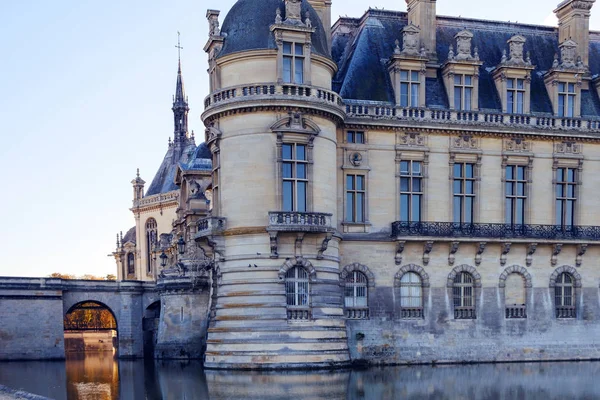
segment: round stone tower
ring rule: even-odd
[[[206,127],[206,140],[213,154],[212,211],[209,217],[200,221],[196,241],[215,259],[210,328],[208,334],[205,365],[210,368],[275,368],[328,367],[345,365],[349,360],[339,272],[339,240],[336,235],[337,173],[337,127],[344,117],[345,111],[339,96],[331,90],[331,80],[337,69],[328,51],[329,26],[325,30],[318,15],[307,0],[239,0],[232,8],[220,29],[217,10],[207,11],[210,30],[205,50],[209,56],[210,94],[206,99],[202,119]]]

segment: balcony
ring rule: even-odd
[[[324,233],[333,232],[334,230],[332,226],[332,214],[309,212],[269,212],[269,222],[268,231],[277,232],[294,232],[317,233]]]
[[[526,306],[524,305],[512,305],[510,306],[506,306],[505,311],[505,318],[508,319],[523,319],[527,318],[526,311]]]
[[[226,218],[222,217],[206,217],[198,220],[197,227],[197,233],[195,237],[196,239],[204,237],[222,234],[226,228]]]
[[[567,241],[600,241],[600,226],[568,226],[546,225],[517,225],[493,223],[461,224],[449,222],[393,222],[392,227],[392,237],[397,238],[412,237],[457,238],[495,239],[504,240],[509,239]]]

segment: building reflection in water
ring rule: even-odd
[[[389,367],[360,370],[263,372],[241,371],[203,371],[200,362],[160,361],[152,362],[115,360],[110,353],[89,353],[75,357],[70,357],[66,362],[20,362],[0,363],[0,384],[24,390],[59,400],[83,399],[88,400],[120,399],[177,400],[278,400],[297,399],[326,400],[457,399],[514,399],[541,400],[568,399],[600,399],[600,386],[592,377],[600,375],[600,362],[519,364]]]

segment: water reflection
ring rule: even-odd
[[[227,400],[231,399],[258,400],[300,399],[353,400],[412,399],[485,399],[496,400],[531,399],[535,400],[572,399],[600,399],[600,384],[593,379],[600,373],[600,363],[587,362],[575,363],[514,364],[453,366],[427,366],[372,368],[365,370],[289,372],[267,373],[236,371],[203,371],[199,362],[153,362],[114,360],[110,354],[99,353],[70,358],[65,362],[22,362],[0,363],[0,383],[56,399],[83,399],[88,400],[120,399]]]

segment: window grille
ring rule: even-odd
[[[467,272],[460,272],[455,276],[453,286],[453,294],[454,316],[455,319],[475,319],[475,308],[474,285],[474,280],[471,274]]]
[[[561,117],[567,117],[572,118],[574,117],[575,103],[576,94],[575,87],[574,83],[559,82],[558,85],[558,115]]]
[[[420,84],[419,71],[405,70],[400,70],[400,107],[419,107],[419,98]]]
[[[400,220],[404,222],[421,222],[422,215],[423,181],[423,169],[422,162],[418,161],[400,161]]]
[[[525,282],[522,276],[516,273],[511,273],[506,277],[504,291],[505,297],[505,318],[510,319],[517,319],[526,318],[526,295]]]
[[[472,96],[474,87],[473,86],[473,75],[466,75],[458,74],[454,76],[454,110],[471,111],[472,109]]]
[[[571,227],[574,223],[575,208],[577,197],[577,171],[572,168],[558,168],[556,171],[556,224],[565,227]]]
[[[283,83],[289,83],[304,84],[304,45],[299,43],[283,42]]]
[[[569,273],[561,273],[558,277],[555,283],[555,298],[556,318],[576,318],[575,294],[574,291],[574,279]]]
[[[510,114],[523,114],[524,112],[525,84],[525,79],[507,79],[507,112]]]
[[[407,272],[401,277],[400,286],[400,296],[401,318],[406,319],[420,319],[424,317],[423,308],[423,295],[422,282],[420,277],[417,273],[411,272]]]
[[[308,172],[307,146],[300,144],[282,144],[283,176],[283,211],[288,211],[307,212],[307,206]]]
[[[506,167],[506,178],[505,189],[506,223],[513,225],[525,225],[525,207],[527,196],[526,166],[510,165]]]
[[[352,319],[364,319],[368,318],[368,281],[366,275],[359,271],[354,271],[348,275],[345,282],[345,299],[346,317]]]
[[[453,178],[453,219],[454,223],[465,224],[473,223],[474,217],[475,185],[475,165],[471,163],[455,163],[454,165]]]
[[[308,272],[303,267],[293,267],[285,274],[285,287],[288,319],[293,320],[306,320],[310,319],[309,300],[310,293],[309,278]]]
[[[365,204],[366,196],[365,177],[362,175],[346,175],[346,221],[360,223],[365,222]]]

